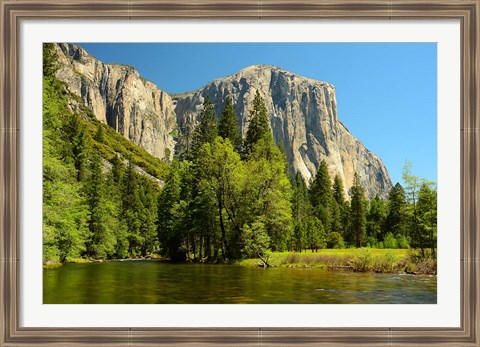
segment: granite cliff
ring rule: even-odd
[[[107,123],[126,138],[143,148],[156,157],[169,160],[173,158],[174,139],[171,133],[176,129],[176,117],[172,98],[153,83],[142,78],[134,68],[129,66],[116,64],[106,64],[97,60],[83,49],[76,45],[61,43],[56,46],[59,63],[57,77],[66,83],[71,92],[80,96],[100,121]]]
[[[387,170],[380,158],[366,148],[339,120],[334,86],[328,83],[300,76],[288,71],[269,65],[256,65],[248,67],[231,76],[217,79],[196,91],[174,95],[169,95],[154,84],[142,78],[134,68],[115,64],[105,64],[97,60],[80,47],[70,44],[58,44],[57,49],[60,65],[56,76],[65,82],[72,92],[80,96],[100,120],[108,124],[127,138],[157,157],[163,159],[172,159],[175,146],[174,133],[195,121],[207,95],[212,101],[219,116],[223,110],[226,96],[230,96],[236,111],[241,132],[245,136],[249,122],[249,109],[257,89],[265,100],[270,116],[270,124],[275,141],[285,152],[292,172],[300,172],[307,181],[314,175],[319,164],[323,159],[327,162],[332,178],[337,173],[342,177],[346,192],[351,185],[356,171],[370,198],[378,194],[385,199],[392,184]]]
[[[176,107],[177,121],[179,125],[189,122],[193,115],[198,114],[206,97],[210,97],[215,107],[217,114],[221,114],[226,96],[230,96],[235,107],[241,132],[245,136],[249,122],[249,108],[258,89],[265,102],[270,115],[271,127],[275,141],[285,152],[292,171],[299,171],[307,181],[314,175],[321,160],[326,160],[332,178],[337,172],[341,177],[347,190],[352,185],[353,176],[356,170],[369,196],[373,197],[376,193],[385,198],[391,186],[391,181],[387,170],[380,158],[370,151],[338,120],[337,105],[334,86],[328,83],[303,77],[277,67],[266,65],[255,65],[246,68],[233,75],[215,80],[202,88],[192,92],[174,96],[177,103]]]

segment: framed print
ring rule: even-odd
[[[373,345],[478,346],[478,252],[476,194],[479,81],[478,72],[479,1],[303,1],[167,2],[1,1],[1,176],[1,346],[17,346],[43,344],[144,346],[171,345]]]

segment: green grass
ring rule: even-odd
[[[317,252],[313,252],[309,250],[305,252],[270,252],[268,259],[269,264],[276,267],[309,267],[362,272],[377,272],[386,273],[403,272],[423,274],[432,274],[436,273],[436,261],[430,258],[422,259],[416,257],[416,251],[401,249],[350,248],[352,249],[322,249]],[[240,265],[249,266],[258,264],[259,259],[247,259],[238,262]]]

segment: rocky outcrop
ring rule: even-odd
[[[176,118],[173,101],[169,95],[160,89],[153,83],[142,78],[134,68],[127,65],[105,64],[97,60],[81,48],[73,44],[61,43],[56,46],[59,61],[57,77],[68,85],[70,91],[80,96],[100,121],[108,124],[125,137],[146,150],[153,155],[161,159],[171,160],[173,156],[174,141],[172,133],[176,128]]]
[[[172,159],[175,146],[173,132],[191,127],[202,108],[202,104],[208,95],[212,101],[219,116],[223,110],[225,99],[230,96],[234,105],[242,135],[246,134],[249,122],[249,110],[257,89],[265,100],[270,116],[270,123],[275,142],[282,148],[286,155],[292,172],[300,172],[308,182],[315,173],[322,159],[327,162],[332,178],[337,173],[341,176],[346,192],[351,186],[356,171],[370,198],[378,193],[382,197],[387,197],[391,182],[388,172],[381,160],[352,135],[338,119],[335,87],[328,83],[303,77],[276,67],[267,65],[256,65],[248,67],[231,76],[218,79],[195,91],[171,96],[161,90],[154,84],[142,78],[134,68],[125,65],[105,64],[97,60],[80,47],[70,44],[58,44],[59,68],[56,76],[66,83],[71,91],[81,97],[101,122],[107,123],[127,138],[157,157],[163,159]]]
[[[319,164],[323,159],[327,162],[332,178],[337,172],[341,177],[347,190],[352,185],[354,173],[357,172],[370,198],[377,194],[385,198],[391,186],[391,181],[387,170],[381,160],[352,135],[338,119],[335,89],[331,84],[303,77],[273,66],[265,65],[255,65],[246,68],[231,76],[215,80],[204,87],[193,92],[174,96],[176,103],[177,122],[181,125],[190,120],[192,114],[198,114],[206,97],[210,97],[218,115],[223,111],[225,98],[230,95],[237,113],[238,124],[244,137],[249,125],[249,109],[257,90],[264,99],[270,115],[271,127],[275,141],[285,152],[293,172],[299,171],[307,181],[315,174]]]

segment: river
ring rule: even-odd
[[[126,261],[80,264],[67,264],[54,270],[43,270],[43,304],[234,304],[359,304],[435,304],[437,300],[437,280],[435,276],[341,272],[310,268],[262,268],[233,265],[191,264],[176,264],[153,261]]]

